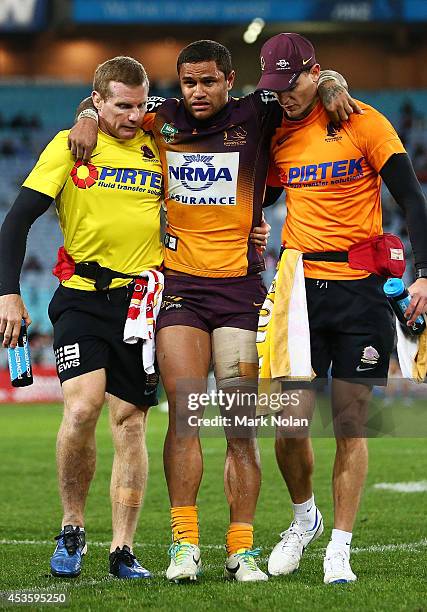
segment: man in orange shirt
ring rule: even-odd
[[[334,526],[324,559],[324,583],[351,582],[357,579],[350,566],[350,541],[367,470],[368,456],[366,440],[360,432],[360,424],[365,421],[373,384],[385,384],[394,340],[394,320],[382,289],[383,278],[365,271],[352,269],[348,263],[348,251],[351,245],[382,234],[381,178],[405,213],[414,254],[417,280],[408,288],[412,298],[407,314],[409,326],[427,308],[427,212],[424,195],[417,181],[410,161],[395,131],[386,118],[370,106],[359,102],[364,114],[353,114],[347,123],[337,127],[333,125],[316,95],[321,66],[316,61],[314,48],[308,40],[297,34],[278,34],[266,42],[261,51],[262,76],[257,89],[274,91],[284,111],[283,123],[273,136],[271,183],[275,174],[286,191],[287,215],[282,234],[283,247],[303,252],[308,313],[310,325],[311,358],[317,381],[326,379],[332,363],[332,406],[337,447],[333,472]],[[294,520],[270,555],[268,568],[271,575],[287,574],[297,570],[304,548],[323,533],[323,521],[314,501],[312,486],[313,454],[310,438],[287,438],[278,427],[276,442],[277,460],[293,501]],[[315,394],[312,388],[304,391],[310,413],[313,409]]]

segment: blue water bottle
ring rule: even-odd
[[[403,282],[400,278],[391,278],[384,284],[383,289],[385,294],[397,318],[407,331],[412,334],[417,335],[421,334],[426,329],[426,323],[423,316],[418,316],[416,320],[411,326],[407,326],[407,320],[404,315],[405,312],[409,305],[411,298]]]
[[[23,319],[17,345],[14,349],[8,347],[8,357],[10,377],[12,386],[17,387],[23,387],[33,384],[33,377],[32,372],[30,351],[26,325]]]

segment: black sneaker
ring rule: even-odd
[[[124,545],[121,550],[118,546],[116,550],[109,555],[110,573],[118,578],[122,579],[151,578],[150,572],[141,566],[134,555],[132,553],[127,545]]]

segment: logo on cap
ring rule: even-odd
[[[290,66],[290,64],[287,60],[283,59],[281,59],[276,62],[276,66],[280,69],[282,70],[285,69]]]
[[[265,60],[263,56],[261,56],[260,59],[261,66],[261,70],[264,71],[265,69]]]

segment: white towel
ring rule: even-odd
[[[153,374],[155,371],[154,367],[155,359],[155,334],[156,320],[160,309],[164,284],[164,277],[161,272],[152,270],[146,270],[141,273],[135,283],[134,292],[131,299],[127,318],[124,330],[124,342],[131,344],[136,344],[141,338],[142,342],[142,352],[144,371],[148,374]]]
[[[426,382],[427,356],[427,330],[417,336],[410,335],[404,332],[398,320],[396,318],[397,340],[397,348],[399,364],[404,378],[410,379],[417,383]]]

